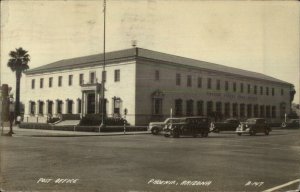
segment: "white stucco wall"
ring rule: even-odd
[[[25,81],[26,85],[26,89],[22,89],[23,101],[25,105],[25,116],[29,116],[29,101],[34,101],[37,103],[38,100],[44,101],[45,105],[44,110],[44,114],[46,114],[46,101],[51,100],[55,102],[56,99],[60,99],[64,102],[63,106],[63,113],[66,113],[66,100],[69,99],[74,101],[73,110],[73,114],[77,114],[77,99],[81,99],[82,95],[81,91],[81,87],[79,84],[79,74],[84,74],[84,83],[89,82],[89,76],[90,72],[96,72],[96,79],[101,83],[102,66],[97,66],[95,67],[91,67],[76,69],[71,69],[67,70],[48,73],[36,74],[30,75],[26,75]],[[105,85],[106,88],[105,97],[108,101],[107,106],[107,113],[111,115],[113,107],[112,106],[112,97],[120,97],[122,101],[121,108],[121,114],[123,117],[124,108],[128,109],[127,119],[131,124],[135,124],[135,119],[134,115],[135,107],[135,61],[125,62],[113,64],[106,65],[106,74],[107,79]],[[120,69],[120,81],[115,83],[114,79],[114,72],[116,69]],[[73,82],[72,86],[68,86],[68,81],[69,75],[73,75]],[[63,75],[62,86],[58,88],[58,77]],[[50,89],[48,82],[50,77],[53,77],[53,84]],[[44,84],[43,88],[40,88],[40,78],[44,78]],[[32,79],[35,79],[35,89],[31,89],[31,83]],[[55,103],[54,105],[54,115],[55,113]]]

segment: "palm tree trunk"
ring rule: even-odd
[[[17,70],[16,73],[16,93],[15,108],[15,116],[16,118],[19,114],[20,116],[20,83],[21,75],[21,71]]]

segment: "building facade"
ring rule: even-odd
[[[26,91],[22,94],[25,105],[25,118],[36,117],[56,116],[60,114],[77,114],[83,115],[102,112],[102,102],[107,116],[123,117],[125,109],[129,112],[125,117],[131,125],[144,125],[152,121],[162,120],[170,116],[182,116],[205,115],[221,119],[229,117],[234,117],[242,119],[250,117],[264,117],[272,121],[281,121],[286,113],[290,113],[291,93],[294,89],[292,84],[258,73],[172,55],[139,48],[133,48],[124,50],[107,53],[105,71],[103,76],[103,54],[63,60],[26,71]],[[101,97],[102,84],[102,76],[105,82],[105,103]]]

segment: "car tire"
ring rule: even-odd
[[[282,128],[286,128],[287,126],[287,125],[284,121],[281,125]]]
[[[219,133],[220,131],[217,127],[214,131],[215,133]]]
[[[269,129],[265,129],[265,135],[269,135]]]
[[[165,137],[170,137],[170,135],[168,134],[164,134]]]
[[[180,136],[179,131],[177,129],[173,129],[175,130],[172,130],[172,134],[171,134],[173,138],[179,138]]]
[[[158,135],[159,131],[160,130],[156,127],[151,130],[151,131],[153,135]]]
[[[250,130],[250,136],[255,136],[256,134],[257,133],[253,130]]]
[[[203,132],[201,133],[202,137],[208,137],[208,133],[207,132]]]
[[[241,136],[243,134],[241,133],[237,133],[238,136]]]

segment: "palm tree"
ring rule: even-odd
[[[7,65],[12,71],[16,73],[16,93],[15,112],[15,116],[16,118],[19,114],[20,116],[20,82],[22,74],[25,70],[29,69],[28,63],[30,60],[30,56],[27,51],[20,47],[21,48],[16,48],[16,50],[14,51],[10,51],[9,55],[10,57],[10,58]]]

